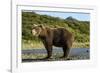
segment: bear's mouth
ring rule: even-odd
[[[35,30],[34,28],[32,31],[33,36],[37,36],[35,37],[39,36],[39,34],[40,32]]]
[[[33,36],[37,36],[37,33],[35,29],[33,29],[32,32]]]

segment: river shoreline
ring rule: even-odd
[[[28,63],[28,60],[32,59],[32,62],[39,61],[41,61],[41,58],[43,62],[44,61],[46,60],[43,60],[43,58],[45,58],[47,54],[46,50],[44,49],[33,49],[35,50],[31,49],[33,50],[22,50],[22,62],[26,61],[24,60],[26,59]],[[71,58],[69,60],[81,60],[90,59],[90,49],[88,48],[74,48],[70,50],[69,58]],[[60,59],[59,56],[60,58],[63,54],[63,52],[61,48],[54,48],[53,51],[52,55],[52,59],[49,60],[52,61],[58,61],[63,60],[67,60],[69,59],[64,58],[66,59]]]

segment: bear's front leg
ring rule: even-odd
[[[47,57],[45,58],[51,58],[52,54],[52,44],[49,42],[43,41],[43,43],[46,49],[47,53]]]
[[[52,54],[52,40],[50,36],[47,37],[42,40],[44,45],[47,52],[47,56],[46,59],[49,58],[51,58]],[[49,38],[48,39],[48,37],[49,37]]]
[[[46,45],[46,47],[45,47],[47,51],[47,57],[45,58],[51,58],[52,54],[52,45]]]

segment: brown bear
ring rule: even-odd
[[[54,46],[58,47],[62,47],[63,49],[64,54],[63,55],[64,59],[66,57],[68,57],[69,52],[73,42],[73,37],[72,33],[71,33],[67,30],[66,29],[61,27],[62,28],[52,28],[41,25],[33,25],[32,32],[33,36],[35,36],[39,37],[42,41],[47,51],[47,57],[45,58],[50,58],[52,55],[52,47]]]

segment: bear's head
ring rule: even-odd
[[[33,24],[32,31],[33,36],[38,36],[42,33],[40,32],[43,32],[44,26],[43,25],[39,25]]]

